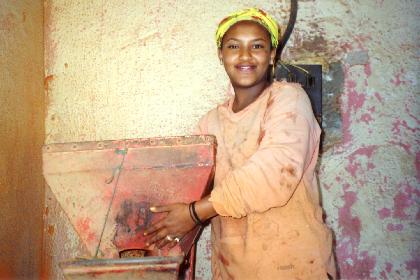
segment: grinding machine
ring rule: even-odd
[[[63,260],[60,265],[66,279],[193,279],[194,269],[194,244],[200,231],[198,226],[180,240],[175,247],[158,249],[153,247],[147,247],[143,234],[146,228],[163,217],[164,213],[152,213],[149,207],[179,202],[188,203],[199,199],[209,193],[214,172],[216,140],[212,135],[169,137],[106,141],[54,144],[46,145],[43,149],[44,175],[45,179],[78,235],[89,255],[72,260]]]

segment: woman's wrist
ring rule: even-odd
[[[217,215],[217,213],[214,208],[212,202],[208,200],[210,196],[207,196],[200,200],[195,202],[192,206],[195,206],[190,210],[195,210],[196,215],[199,220],[203,223],[209,219]]]
[[[195,209],[195,205],[196,201],[189,203],[189,213],[191,218],[196,225],[200,225],[200,226],[204,225],[204,223],[199,217]]]

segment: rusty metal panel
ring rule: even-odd
[[[202,197],[209,189],[211,180],[214,173],[215,143],[214,136],[191,136],[156,138],[109,141],[72,143],[45,145],[43,152],[44,177],[89,252],[91,257],[107,259],[115,259],[119,257],[119,252],[130,249],[145,249],[144,230],[154,221],[161,218],[162,214],[154,214],[149,210],[150,206],[179,202],[189,203]],[[186,256],[194,241],[199,229],[195,229],[182,239],[180,243],[172,249],[153,250],[149,255],[156,256]]]
[[[178,279],[179,268],[183,259],[180,255],[179,257],[156,257],[144,258],[122,259],[103,259],[83,260],[71,261],[60,264],[67,280],[88,280],[92,279],[101,280],[125,280],[138,279],[161,280],[173,280]]]

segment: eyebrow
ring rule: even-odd
[[[259,38],[251,40],[252,41],[268,41],[266,39],[262,38]],[[240,39],[234,38],[229,38],[228,37],[227,42],[231,40],[238,41],[242,41]]]

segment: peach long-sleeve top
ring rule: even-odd
[[[214,186],[210,199],[216,211],[219,215],[212,219],[212,272],[215,279],[327,279],[327,272],[335,278],[334,260],[332,254],[332,246],[331,233],[323,222],[315,170],[321,131],[314,117],[308,97],[300,85],[283,82],[274,82],[251,104],[235,114],[232,110],[234,95],[233,88],[230,89],[232,96],[228,101],[212,110],[201,119],[198,128],[198,133],[215,135],[218,142]]]

